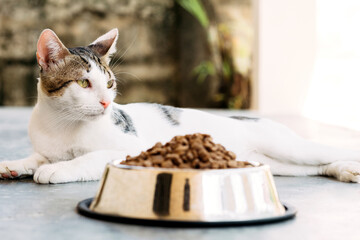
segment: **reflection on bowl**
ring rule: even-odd
[[[219,222],[223,221],[230,222],[255,220],[283,216],[285,213],[285,209],[279,200],[270,169],[268,165],[260,165],[256,167],[218,170],[179,169],[151,168],[121,165],[119,160],[107,165],[98,193],[91,204],[90,209],[97,213],[137,219],[206,222]]]

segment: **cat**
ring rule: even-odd
[[[36,56],[40,70],[40,77],[37,85],[38,99],[31,116],[29,127],[29,135],[35,152],[27,158],[14,161],[0,161],[0,179],[11,179],[32,174],[35,182],[41,184],[99,180],[106,164],[114,159],[125,159],[127,155],[136,155],[152,146],[157,142],[165,143],[174,136],[200,132],[210,134],[215,142],[223,144],[226,148],[236,153],[238,161],[255,161],[270,165],[272,172],[276,175],[305,176],[310,175],[321,175],[330,176],[344,182],[360,182],[360,152],[333,148],[310,142],[298,136],[285,126],[267,119],[238,117],[234,118],[221,117],[193,109],[185,109],[149,103],[136,103],[120,105],[113,102],[116,95],[116,79],[109,66],[110,58],[116,51],[116,43],[118,36],[118,30],[114,29],[101,36],[86,47],[66,48],[54,32],[46,28],[39,37]]]

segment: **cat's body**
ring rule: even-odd
[[[34,148],[34,154],[27,158],[16,161],[0,161],[0,178],[11,178],[23,175],[34,175],[34,180],[39,183],[54,183],[95,180],[99,179],[106,163],[116,159],[123,159],[128,155],[134,155],[151,147],[157,142],[165,143],[174,136],[198,132],[210,134],[216,142],[223,144],[226,148],[236,153],[238,160],[258,161],[270,165],[273,173],[281,175],[325,175],[335,177],[342,181],[360,182],[360,152],[336,149],[309,142],[297,136],[286,127],[266,119],[240,118],[226,118],[191,109],[182,109],[156,104],[142,103],[119,105],[112,102],[115,96],[115,87],[114,76],[108,66],[110,56],[115,50],[117,31],[113,30],[99,38],[87,47],[66,49],[52,31],[46,29],[39,39],[37,56],[41,71],[38,87],[38,101],[33,111],[29,128],[29,135]]]

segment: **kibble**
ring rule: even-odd
[[[125,161],[122,161],[121,164],[136,166],[169,168],[183,168],[206,169],[216,169],[237,168],[254,167],[250,163],[242,161],[236,161],[236,154],[230,151],[227,151],[222,145],[214,143],[210,135],[197,133],[198,134],[191,134],[183,136],[176,136],[169,142],[164,145],[159,142],[157,143],[151,148],[135,157],[127,156]]]

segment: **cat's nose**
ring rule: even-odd
[[[104,108],[105,109],[109,106],[110,102],[111,101],[100,101],[100,103]]]

